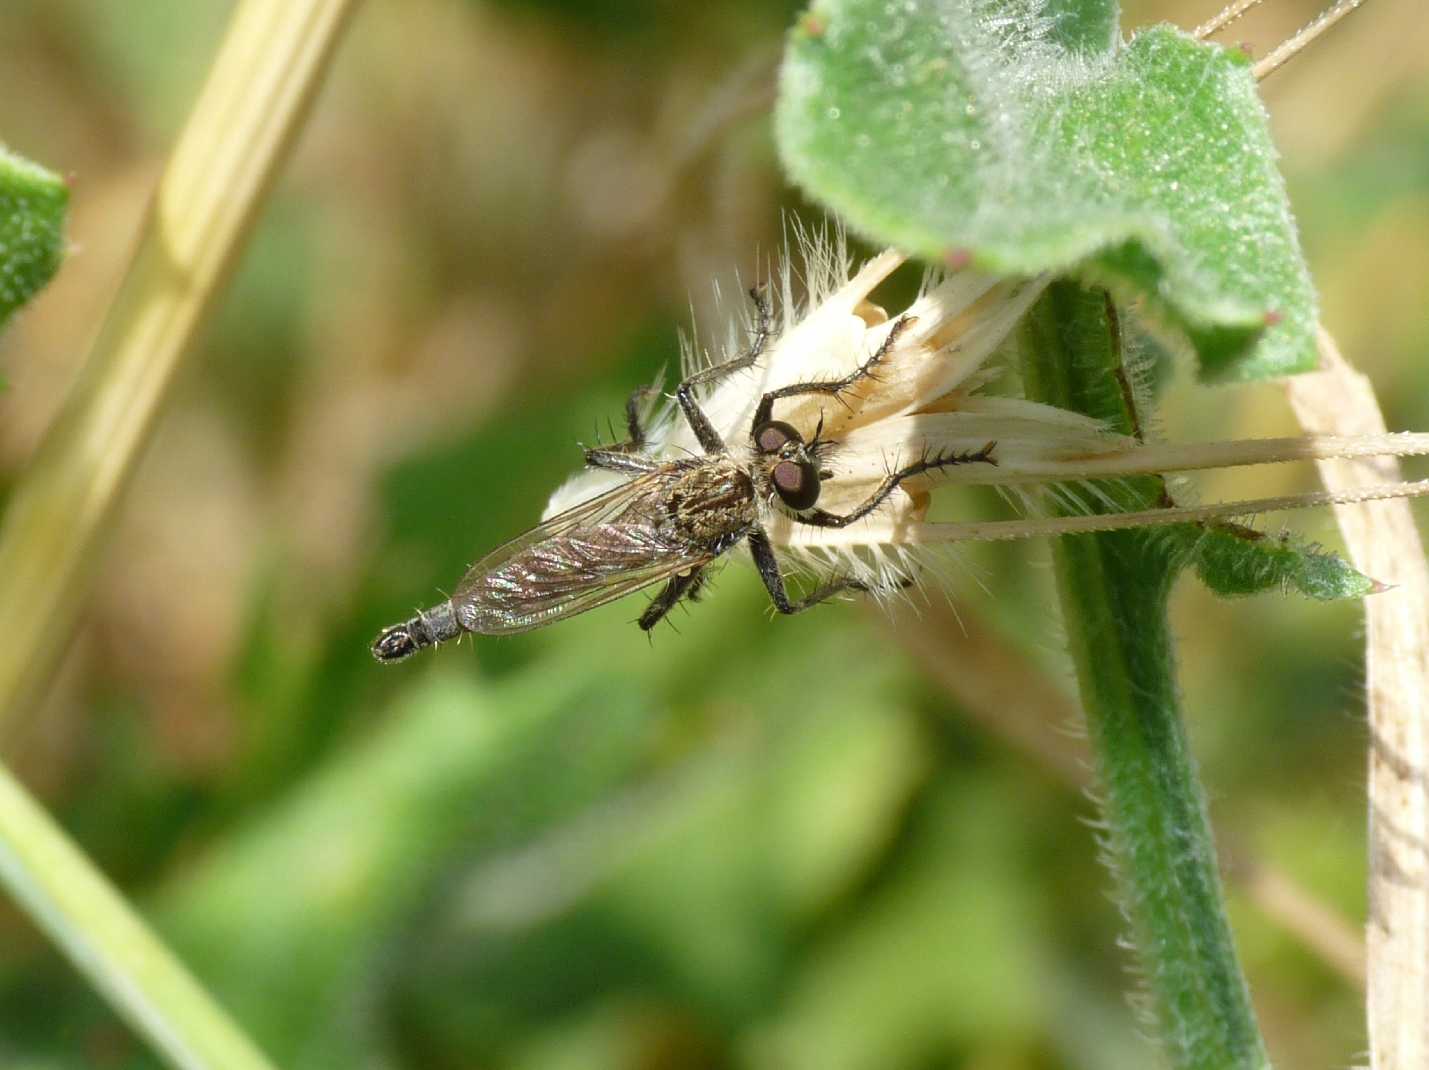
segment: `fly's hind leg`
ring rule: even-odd
[[[674,607],[683,598],[688,597],[691,601],[696,600],[705,580],[703,567],[697,567],[687,573],[675,575],[669,579],[662,590],[641,615],[638,622],[640,628],[647,632],[654,628]]]
[[[769,302],[762,288],[756,287],[748,291],[756,307],[755,331],[749,349],[743,354],[723,363],[693,374],[681,382],[676,392],[676,397],[687,420],[698,441],[708,454],[722,453],[726,447],[722,438],[699,406],[694,394],[694,388],[715,382],[753,365],[762,354],[771,334],[772,315]]]

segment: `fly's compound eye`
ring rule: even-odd
[[[773,487],[785,505],[795,510],[805,510],[814,506],[820,496],[820,481],[818,471],[812,462],[804,461],[782,460],[773,466],[770,477]]]
[[[759,452],[765,454],[777,453],[782,447],[791,442],[802,443],[802,437],[792,425],[782,421],[768,421],[758,427],[754,433],[754,443]]]

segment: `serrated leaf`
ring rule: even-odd
[[[1103,1],[1060,0],[1049,9],[1032,0],[911,0],[895,8],[876,0],[819,0],[789,38],[775,120],[781,155],[792,177],[859,231],[930,259],[970,259],[979,269],[1006,274],[1066,272],[1109,287],[1122,301],[1140,299],[1151,317],[1189,337],[1207,379],[1255,379],[1313,368],[1316,303],[1252,74],[1244,57],[1161,26],[1099,53],[1088,45],[1113,9]]]
[[[1210,589],[1223,596],[1247,595],[1274,589],[1291,590],[1318,600],[1361,597],[1374,590],[1375,584],[1336,555],[1312,547],[1294,537],[1270,537],[1242,525],[1227,523],[1184,523],[1136,534],[1153,552],[1145,557],[1151,567],[1144,579],[1148,589],[1157,586],[1156,572],[1171,576],[1190,566]],[[1123,433],[1131,433],[1141,420],[1131,411],[1117,371],[1124,368],[1122,326],[1108,320],[1108,297],[1104,292],[1082,288],[1072,283],[1053,283],[1023,321],[1023,374],[1031,395],[1092,416]],[[1165,480],[1157,476],[1125,479],[1103,485],[1096,496],[1101,508],[1129,511],[1164,507],[1168,501]]]
[[[58,176],[0,147],[0,327],[4,326],[14,311],[49,281],[59,266],[64,248],[64,224],[69,190]]]
[[[1322,601],[1364,597],[1375,589],[1375,583],[1336,555],[1304,545],[1299,539],[1270,537],[1253,530],[1232,525],[1187,525],[1172,529],[1172,537],[1181,544],[1188,563],[1193,564],[1200,579],[1215,593],[1226,596],[1253,594],[1275,589],[1291,591]]]

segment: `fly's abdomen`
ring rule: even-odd
[[[525,631],[605,603],[660,580],[690,557],[689,547],[673,545],[651,526],[640,524],[614,524],[594,526],[536,542],[500,559],[478,563],[463,580],[454,597],[457,620],[463,629],[482,634],[510,634]]]
[[[382,631],[372,645],[373,656],[380,662],[391,663],[403,660],[422,649],[459,636],[462,631],[453,602],[449,600],[422,612],[405,622],[391,626]]]

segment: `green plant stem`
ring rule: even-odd
[[[1181,719],[1166,605],[1179,560],[1170,542],[1153,533],[1129,532],[1061,537],[1054,545],[1054,562],[1062,610],[1099,775],[1109,849],[1168,1057],[1177,1070],[1239,1070],[1269,1065],[1226,919],[1208,818]],[[1064,281],[1051,286],[1023,324],[1023,373],[1028,397],[1098,417],[1125,434],[1139,429],[1123,366],[1117,316],[1104,294]],[[1146,508],[1162,493],[1159,479],[1126,480],[1115,488],[1112,508]]]
[[[190,1070],[218,1068],[225,1070],[268,1070],[270,1064],[127,905],[125,901],[4,768],[0,766],[0,877],[21,905],[140,1035],[144,1036],[174,1066]]]

